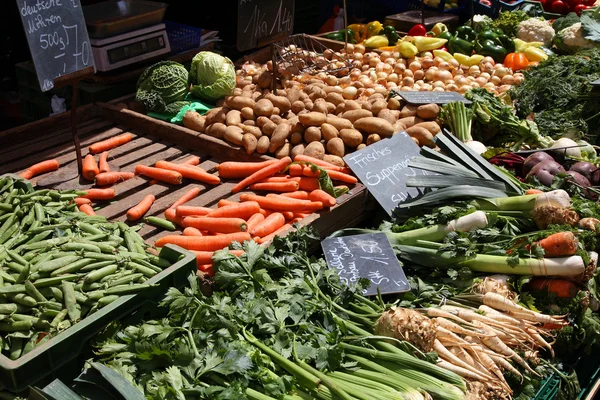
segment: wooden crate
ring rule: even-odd
[[[237,160],[256,161],[266,157],[249,156],[239,148],[219,140],[176,125],[156,120],[141,114],[109,104],[97,104],[81,110],[78,129],[84,156],[88,153],[87,149],[90,144],[127,132],[134,134],[134,140],[110,151],[109,163],[123,171],[133,172],[137,164],[151,165],[160,160],[179,162],[193,154],[201,158],[200,166],[211,173],[216,174],[216,165],[225,160]],[[19,172],[37,162],[52,158],[57,158],[63,168],[74,168],[76,163],[68,117],[56,116],[11,130],[0,133],[3,142],[8,143],[0,151],[0,173]],[[113,202],[97,202],[103,207],[96,212],[110,219],[126,221],[126,211],[148,194],[155,195],[156,201],[147,215],[163,216],[164,211],[176,200],[193,187],[199,187],[202,193],[188,205],[215,207],[220,199],[238,200],[240,194],[232,195],[230,190],[237,181],[225,181],[215,186],[184,180],[184,184],[177,186],[158,183],[151,186],[142,176],[114,185],[117,196]],[[314,226],[323,237],[338,229],[356,225],[365,216],[362,211],[367,192],[363,185],[357,184],[351,191],[338,199],[338,205],[327,212],[316,213],[304,219],[300,224]],[[150,244],[160,237],[171,233],[145,224],[139,233]],[[59,189],[90,188],[92,184],[79,178],[54,186]],[[34,184],[51,175],[46,174],[31,179]]]

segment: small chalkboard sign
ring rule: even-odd
[[[341,237],[327,238],[321,242],[327,264],[331,268],[335,269],[343,282],[347,284],[356,284],[359,278],[365,278],[370,280],[371,284],[362,294],[367,295],[376,295],[378,288],[382,294],[398,293],[410,290],[410,286],[402,268],[385,233],[373,233]]]
[[[55,79],[93,66],[94,62],[84,18],[79,0],[16,0],[19,10],[40,85],[42,91],[47,91],[53,88]]]
[[[237,50],[243,51],[255,48],[284,38],[292,34],[293,29],[294,17],[295,0],[238,0],[237,41]]]
[[[460,94],[455,92],[424,91],[423,92],[417,91],[396,91],[395,93],[402,97],[407,102],[413,104],[444,104],[454,102],[463,102],[467,104],[472,103]]]
[[[420,154],[420,149],[410,137],[404,131],[396,134],[391,138],[382,140],[344,157],[346,163],[390,216],[398,204],[407,200],[416,198],[424,194],[423,190],[414,187],[408,188],[406,182],[406,176],[426,175],[433,174],[424,170],[408,167],[409,160]]]

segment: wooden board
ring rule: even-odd
[[[175,125],[155,120],[146,116],[108,104],[95,106],[78,125],[83,155],[88,153],[88,146],[94,142],[128,132],[134,135],[134,140],[109,152],[109,163],[123,171],[133,172],[137,164],[151,165],[160,160],[180,162],[193,154],[201,158],[201,167],[213,174],[217,174],[215,166],[225,160],[261,160],[257,157],[250,156],[241,150],[222,141]],[[32,164],[50,158],[58,158],[62,168],[75,168],[75,154],[68,122],[61,119],[49,118],[21,127],[16,131],[0,134],[13,143],[0,149],[0,174],[20,172]],[[164,211],[191,188],[198,187],[202,193],[188,205],[215,207],[220,199],[238,200],[240,194],[232,195],[231,188],[237,181],[225,181],[216,186],[186,180],[178,186],[159,183],[152,185],[141,176],[113,186],[118,196],[111,202],[98,202],[97,214],[116,220],[126,221],[126,211],[148,194],[155,195],[156,201],[147,215],[164,217]],[[362,208],[368,194],[363,186],[359,184],[338,199],[338,205],[327,212],[316,213],[304,219],[300,224],[314,226],[323,237],[338,229],[357,225],[365,216]],[[146,224],[139,232],[150,245],[160,237],[170,233]],[[93,186],[80,178],[56,185],[57,189],[89,188]],[[29,139],[29,128],[46,134]],[[34,184],[51,174],[44,174],[31,179]],[[15,135],[26,137],[20,144]]]

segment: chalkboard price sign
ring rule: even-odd
[[[292,33],[293,29],[295,0],[238,0],[237,46],[238,51],[245,51],[259,46],[259,42],[265,44],[285,38]]]
[[[420,188],[406,187],[406,176],[427,175],[432,173],[419,169],[415,169],[408,166],[409,160],[420,154],[420,149],[410,137],[404,131],[396,134],[391,138],[382,140],[344,157],[347,164],[384,209],[391,216],[393,211],[399,203],[421,196],[424,192]]]
[[[18,7],[42,91],[48,91],[54,87],[54,80],[59,77],[93,66],[94,62],[84,18],[79,0],[17,0]]]
[[[359,278],[370,279],[371,285],[362,294],[367,295],[376,295],[378,288],[382,294],[398,293],[410,290],[410,286],[385,233],[375,233],[342,237],[328,238],[321,243],[328,266],[335,269],[343,282],[347,284],[356,284]]]
[[[416,91],[401,91],[395,93],[400,96],[407,102],[413,104],[444,104],[454,102],[463,102],[467,104],[472,103],[459,93],[454,92],[422,91],[424,92]]]

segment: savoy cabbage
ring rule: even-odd
[[[137,83],[136,101],[142,103],[148,111],[161,113],[176,114],[184,105],[189,104],[184,100],[188,92],[188,72],[184,66],[176,62],[170,61],[161,61],[147,68],[140,77]]]

